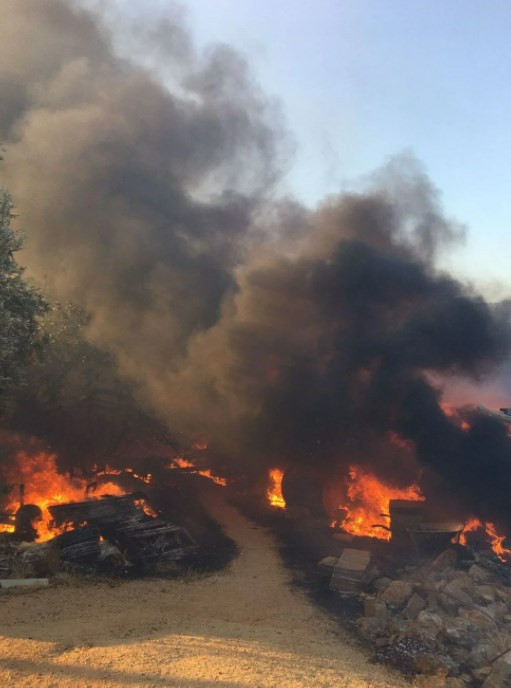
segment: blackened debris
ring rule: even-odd
[[[71,569],[86,571],[102,569],[105,562],[114,567],[135,568],[144,571],[150,570],[156,563],[177,561],[197,545],[188,532],[180,526],[167,522],[151,507],[145,494],[138,492],[119,497],[115,496],[107,496],[100,499],[56,505],[48,508],[57,527],[67,526],[72,528],[54,539],[60,548],[62,561]]]

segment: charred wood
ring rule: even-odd
[[[196,546],[194,540],[184,528],[167,522],[151,508],[144,493],[138,492],[120,497],[108,496],[100,499],[53,506],[49,508],[56,524],[62,526],[66,524],[75,527],[56,538],[61,549],[61,556],[67,567],[97,567],[109,565],[116,567],[131,565],[143,570],[148,570],[158,562],[176,561],[182,558],[188,551]],[[78,527],[84,523],[88,523],[86,527]],[[100,538],[106,540],[105,544],[101,543]]]

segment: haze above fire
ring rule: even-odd
[[[165,88],[153,73],[116,56],[101,19],[61,0],[5,0],[0,36],[1,91],[0,136],[7,146],[1,181],[12,192],[30,240],[22,258],[50,295],[79,302],[91,314],[90,339],[114,354],[122,374],[139,384],[141,401],[179,433],[207,437],[214,454],[227,458],[233,473],[258,473],[271,467],[298,464],[312,466],[319,476],[340,475],[355,463],[403,487],[419,479],[427,498],[456,493],[464,510],[509,526],[508,496],[511,490],[511,443],[503,426],[496,420],[469,414],[469,431],[443,413],[429,375],[480,377],[508,356],[509,342],[504,307],[496,313],[471,289],[434,269],[437,250],[453,243],[461,232],[441,212],[436,191],[413,158],[397,157],[375,175],[362,193],[329,198],[312,212],[293,199],[276,198],[273,185],[288,150],[278,110],[261,92],[242,57],[223,46],[198,55],[186,30],[176,19],[146,33],[153,52],[159,47],[168,77]]]

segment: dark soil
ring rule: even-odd
[[[185,528],[197,544],[197,548],[179,562],[176,571],[191,570],[206,573],[218,571],[226,567],[238,554],[238,548],[235,542],[226,535],[220,523],[212,518],[204,506],[202,496],[204,492],[225,489],[211,483],[210,479],[194,474],[170,474],[166,472],[155,479],[153,485],[144,485],[144,489],[153,505],[159,510],[164,518],[170,522]]]

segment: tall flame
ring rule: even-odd
[[[8,481],[15,485],[24,484],[24,504],[36,504],[42,510],[42,519],[35,523],[38,535],[38,541],[45,541],[57,535],[59,531],[52,527],[51,518],[48,507],[56,504],[82,500],[85,498],[86,482],[83,478],[70,478],[58,472],[55,455],[43,452],[31,454],[21,449],[16,456],[16,464],[9,471],[6,477]],[[116,484],[110,482],[101,484],[101,494],[111,494],[115,495],[124,494],[123,490]],[[10,494],[6,509],[8,513],[14,514],[20,506],[18,494]],[[8,525],[3,529],[12,532],[14,526]]]
[[[335,527],[340,526],[349,533],[360,536],[369,536],[387,540],[390,539],[390,532],[384,528],[377,528],[373,526],[381,524],[388,526],[390,500],[397,499],[420,501],[424,499],[419,487],[415,484],[405,488],[398,488],[389,486],[372,474],[364,471],[360,467],[351,466],[346,479],[347,487],[347,500],[338,508],[346,512],[346,517],[341,521],[333,521],[330,526]]]
[[[282,509],[286,507],[286,503],[282,493],[282,482],[284,475],[283,470],[276,468],[274,468],[269,471],[269,485],[267,491],[267,497],[271,506]]]

